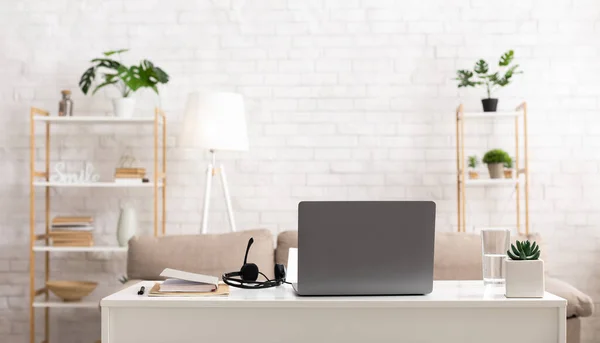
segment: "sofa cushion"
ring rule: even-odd
[[[584,317],[591,316],[594,309],[594,305],[592,299],[588,296],[569,284],[563,281],[549,277],[546,277],[545,281],[546,291],[563,298],[567,300],[567,317]]]
[[[289,248],[298,248],[298,235],[297,231],[286,231],[279,234],[277,238],[277,245],[275,253],[275,263],[279,264],[283,264],[287,267],[288,256],[289,252]]]
[[[434,279],[439,280],[482,280],[482,246],[480,234],[451,232],[437,232],[435,239],[434,272]],[[533,234],[513,236],[510,240],[514,243],[515,240],[534,240],[541,245],[541,240],[539,235]],[[540,246],[543,254],[543,246]]]
[[[451,232],[437,232],[435,238],[434,267],[434,279],[439,280],[482,280],[482,268],[481,239],[479,235]]]
[[[248,261],[257,264],[261,272],[272,278],[274,273],[274,260],[273,237],[269,230],[262,229],[220,234],[190,235],[174,235],[161,237],[143,236],[134,237],[129,242],[127,269],[127,275],[129,279],[155,280],[163,279],[158,275],[166,268],[170,268],[221,277],[224,272],[238,271],[242,265],[247,244],[250,237],[254,237],[254,242],[248,256]]]

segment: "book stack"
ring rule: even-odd
[[[92,232],[93,228],[92,224],[93,222],[93,218],[89,216],[57,216],[52,220],[51,231],[49,237],[53,246],[93,246],[94,244]]]
[[[142,183],[144,178],[146,177],[146,172],[145,168],[128,168],[122,167],[120,168],[116,168],[115,173],[115,182],[120,183]]]

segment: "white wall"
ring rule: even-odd
[[[515,78],[515,84],[499,92],[500,108],[511,109],[526,99],[530,108],[531,212],[532,229],[543,234],[549,271],[597,298],[600,294],[598,214],[600,186],[597,175],[600,163],[599,74],[600,70],[600,3],[590,0],[504,0],[432,0],[410,1],[378,0],[175,0],[165,1],[151,0],[3,1],[0,8],[0,157],[2,161],[0,188],[0,342],[26,342],[28,327],[28,108],[33,105],[56,111],[60,89],[73,89],[76,115],[109,114],[111,91],[85,98],[76,86],[90,59],[109,49],[130,48],[126,62],[149,58],[170,73],[172,80],[158,99],[150,93],[137,95],[141,114],[149,115],[154,105],[160,103],[169,117],[169,146],[168,233],[195,233],[199,225],[206,153],[179,148],[176,140],[186,93],[195,88],[232,90],[244,93],[247,102],[251,147],[249,153],[221,155],[228,170],[239,228],[268,227],[275,233],[295,227],[297,201],[308,199],[434,199],[438,204],[438,230],[456,230],[454,110],[461,100],[472,110],[479,110],[482,91],[458,92],[453,79],[456,68],[469,68],[480,56],[494,62],[502,52],[512,48],[525,73]],[[67,161],[73,170],[87,159],[107,178],[123,153],[133,153],[150,169],[151,140],[143,127],[53,128],[52,161]],[[97,217],[97,243],[115,243],[114,228],[119,205],[129,201],[137,207],[149,231],[151,208],[149,191],[63,190],[53,192],[53,213],[87,212]],[[71,255],[59,256],[52,268],[52,278],[100,280],[99,295],[116,285],[118,276],[124,274],[124,256]],[[470,192],[469,225],[510,225],[514,220],[511,190],[480,189]],[[77,342],[99,338],[99,314],[92,310],[53,311],[52,336],[62,342]],[[512,149],[512,123],[492,122],[469,125],[468,152],[482,153],[491,146]],[[227,231],[220,194],[216,192],[211,232]],[[600,319],[584,320],[584,336],[588,343],[600,335]]]

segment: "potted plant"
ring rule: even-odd
[[[541,252],[536,242],[524,241],[516,241],[507,252],[508,257],[505,261],[505,267],[504,265],[506,279],[505,292],[506,297],[512,298],[515,297],[543,297],[545,289],[544,280],[544,265],[543,260],[539,259]]]
[[[511,179],[513,176],[513,161],[511,157],[509,156],[508,156],[504,163],[504,177],[508,179]]]
[[[504,164],[510,156],[506,152],[500,149],[494,149],[487,152],[484,156],[482,160],[487,165],[489,173],[491,179],[503,178]]]
[[[476,62],[473,71],[464,69],[457,71],[457,76],[455,80],[459,81],[458,87],[474,87],[484,85],[486,88],[487,98],[482,99],[483,108],[484,112],[495,112],[497,108],[498,99],[491,97],[492,92],[509,84],[513,76],[523,72],[517,70],[519,66],[518,64],[511,65],[514,58],[514,50],[509,50],[501,56],[498,65],[501,69],[491,74],[488,63],[482,59]],[[506,67],[506,71],[502,72]]]
[[[129,96],[140,88],[150,88],[158,94],[157,83],[166,84],[169,80],[169,76],[163,70],[147,60],[142,60],[139,65],[135,65],[128,67],[120,62],[109,57],[115,55],[119,56],[129,50],[125,49],[119,50],[104,52],[104,57],[91,60],[93,65],[84,72],[79,81],[79,86],[83,93],[87,95],[99,72],[103,81],[96,85],[92,92],[93,95],[100,89],[106,86],[112,85],[119,90],[121,97],[113,100],[113,107],[115,115],[119,117],[132,117],[135,109],[135,100]]]
[[[468,173],[470,179],[478,179],[479,177],[478,172],[474,169],[479,165],[479,161],[476,155],[473,155],[468,157],[468,167],[471,168]]]

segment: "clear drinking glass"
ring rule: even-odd
[[[501,285],[505,283],[505,274],[503,261],[507,256],[506,252],[509,248],[510,240],[510,231],[507,229],[493,229],[481,229],[482,245],[482,253],[483,279],[485,285]]]

